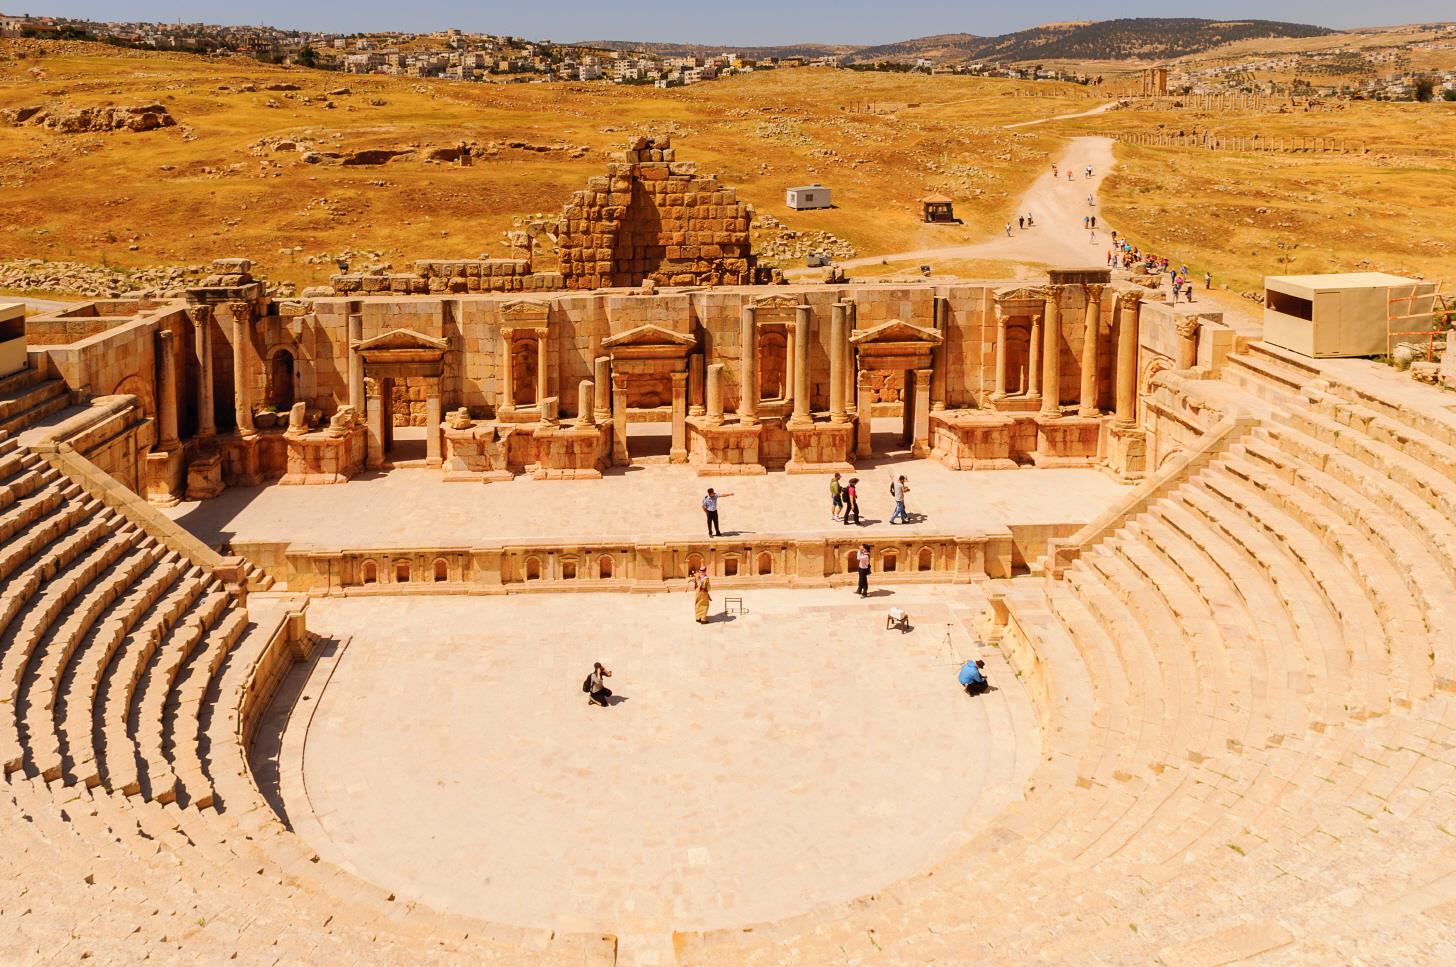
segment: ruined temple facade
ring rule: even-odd
[[[33,339],[84,339],[47,352],[69,386],[85,395],[132,394],[145,427],[126,477],[154,501],[209,497],[231,484],[341,482],[366,469],[407,465],[437,468],[451,481],[598,476],[606,469],[638,462],[686,463],[705,475],[843,471],[891,450],[932,457],[954,469],[1102,466],[1129,480],[1149,470],[1143,398],[1161,369],[1198,367],[1221,345],[1219,313],[1166,305],[1137,279],[1112,281],[1105,270],[1053,271],[1044,283],[875,283],[607,288],[586,292],[337,295],[304,299],[272,300],[245,260],[223,260],[208,283],[175,300],[101,303],[26,320]]]

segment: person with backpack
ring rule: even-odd
[[[868,580],[871,564],[870,546],[864,542],[856,554],[856,567],[858,578],[856,593],[862,597],[868,597]]]
[[[605,707],[609,705],[608,699],[612,697],[613,693],[605,684],[604,679],[613,675],[600,661],[594,663],[593,671],[583,682],[582,691],[589,694],[589,704]]]
[[[832,519],[837,521],[841,519],[844,507],[844,487],[841,481],[841,476],[840,472],[835,472],[832,477],[829,486],[832,504]]]
[[[843,494],[844,504],[843,523],[847,526],[853,517],[854,523],[861,524],[857,490],[858,478],[851,478],[845,488]]]

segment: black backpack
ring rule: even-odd
[[[592,682],[592,676],[588,675],[584,681],[582,687],[582,692],[587,693],[591,692]]]

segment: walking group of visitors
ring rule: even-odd
[[[1120,265],[1127,270],[1140,265],[1146,272],[1160,275],[1167,272],[1174,303],[1182,297],[1188,302],[1194,302],[1194,285],[1186,263],[1175,268],[1167,258],[1150,253],[1144,253],[1124,239],[1117,239],[1115,230],[1113,236],[1113,247],[1108,250],[1106,263],[1110,266]],[[1206,292],[1211,287],[1212,278],[1211,272],[1205,271],[1203,278],[1203,287]]]
[[[831,518],[847,525],[852,522],[861,525],[865,524],[860,516],[859,477],[850,478],[847,482],[842,481],[842,475],[836,471],[832,476],[829,486],[831,501]],[[905,504],[905,497],[910,491],[907,479],[903,474],[891,479],[890,494],[896,507],[889,520],[890,524],[911,523]]]

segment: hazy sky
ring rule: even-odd
[[[1364,0],[1210,0],[1205,5],[1134,0],[1073,2],[1049,0],[1027,7],[1020,4],[931,0],[729,0],[710,6],[700,0],[519,0],[466,3],[459,0],[354,0],[350,4],[275,0],[251,0],[242,4],[221,0],[4,0],[4,12],[59,15],[85,19],[249,23],[322,31],[389,30],[424,32],[446,27],[559,41],[608,39],[748,45],[815,42],[859,44],[888,42],[941,33],[999,34],[1046,22],[1144,16],[1192,16],[1221,19],[1258,18],[1317,24],[1336,28],[1456,19],[1456,9],[1449,0],[1385,0],[1377,5]]]

